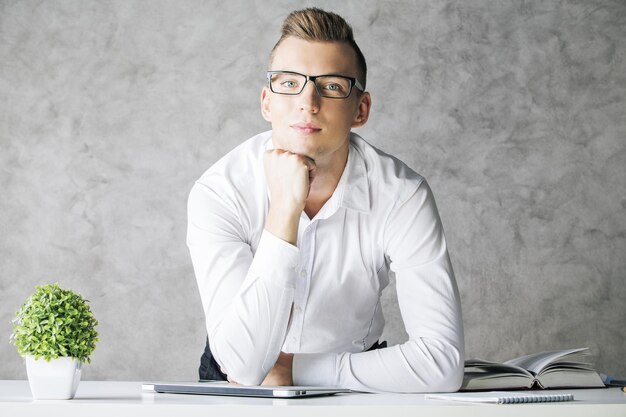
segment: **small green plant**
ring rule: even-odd
[[[84,362],[90,362],[90,356],[95,348],[95,344],[98,340],[95,327],[98,323],[85,300],[79,295],[70,290],[63,289],[56,283],[36,287],[36,291],[29,297],[16,314],[13,324],[13,331],[11,339],[21,355],[31,355],[38,359],[42,357],[47,361],[60,357],[72,357]]]

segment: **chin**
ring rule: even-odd
[[[319,149],[311,143],[311,138],[297,136],[293,137],[286,141],[282,141],[279,143],[275,141],[274,144],[275,147],[281,149],[294,153],[306,156],[313,159],[318,153]]]
[[[314,160],[319,156],[317,150],[306,147],[299,147],[295,146],[297,147],[293,147],[293,149],[289,149],[290,152],[297,154],[302,155]]]

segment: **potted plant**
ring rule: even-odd
[[[94,350],[98,335],[95,328],[98,323],[91,311],[87,301],[73,291],[60,288],[57,283],[36,287],[36,291],[22,305],[13,321],[13,331],[11,339],[20,354],[25,358],[30,388],[35,399],[70,399],[74,397],[80,380],[82,364],[90,361],[90,356]]]

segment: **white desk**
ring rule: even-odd
[[[162,394],[142,392],[141,382],[81,381],[74,400],[46,400],[32,401],[27,381],[6,381],[0,381],[0,416],[51,416],[76,417],[95,416],[132,417],[189,416],[216,417],[227,416],[275,417],[310,416],[321,417],[344,416],[373,417],[430,416],[522,416],[526,417],[545,416],[587,417],[592,416],[626,417],[626,394],[618,388],[581,390],[566,390],[553,392],[573,392],[576,402],[506,405],[456,403],[426,399],[420,394],[345,394],[326,397],[295,399],[274,399]]]

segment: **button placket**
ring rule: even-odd
[[[307,277],[308,275],[306,265],[309,265],[310,251],[309,233],[310,227],[310,223],[305,226],[301,220],[300,228],[301,232],[299,238],[299,244],[301,264],[297,272],[296,289],[294,296],[294,303],[292,311],[292,324],[289,332],[288,343],[291,344],[293,349],[299,349],[302,330],[302,306],[306,299],[307,289]]]
[[[295,270],[296,276],[296,284],[289,331],[286,342],[290,349],[295,350],[300,348],[302,337],[302,332],[304,320],[304,314],[310,289],[310,278],[314,262],[315,250],[316,232],[318,220],[309,221],[301,217],[298,241],[298,245],[300,253],[300,266]]]
[[[316,232],[318,221],[314,220],[305,231],[303,242],[306,242],[306,258],[302,259],[299,284],[301,285],[301,289],[297,306],[298,310],[298,315],[294,317],[296,326],[299,331],[301,342],[302,336],[302,332],[304,320],[304,312],[308,299],[310,288],[311,273],[313,268],[315,253]]]

